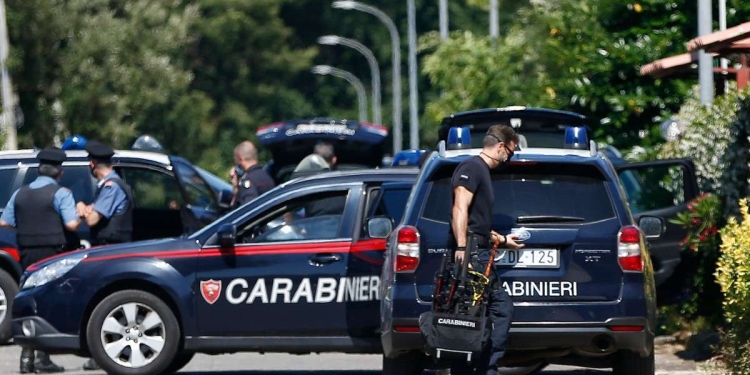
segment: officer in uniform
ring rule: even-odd
[[[232,201],[232,207],[236,208],[254,199],[275,187],[275,183],[271,177],[262,167],[258,162],[257,150],[253,144],[247,140],[237,145],[234,151],[234,157],[235,165],[230,171],[229,175],[232,182],[234,195]]]
[[[71,190],[58,185],[63,173],[62,164],[66,157],[65,152],[58,148],[51,147],[43,150],[37,156],[40,163],[38,169],[39,176],[32,182],[16,191],[8,202],[0,219],[0,227],[16,228],[16,237],[22,266],[24,270],[32,264],[72,248],[78,248],[80,244],[68,243],[73,236],[66,235],[66,231],[75,232],[81,223],[76,214],[75,201]],[[46,352],[37,351],[36,358],[32,349],[23,347],[20,360],[20,373],[41,372],[39,373],[62,372],[64,368],[53,363]]]
[[[134,204],[131,189],[112,168],[111,158],[114,154],[114,150],[98,141],[88,141],[84,149],[88,152],[89,162],[91,173],[97,180],[97,189],[92,203],[87,205],[83,202],[77,202],[76,209],[78,214],[90,228],[91,240],[93,246],[128,242],[132,240],[133,225],[132,221]],[[86,370],[95,370],[100,368],[93,359],[89,359],[82,367]]]
[[[452,177],[453,196],[451,213],[450,248],[454,248],[454,258],[458,261],[468,261],[471,268],[485,270],[488,262],[494,262],[490,257],[491,242],[513,249],[519,249],[524,246],[515,242],[517,235],[503,236],[492,230],[492,213],[495,198],[490,171],[509,162],[518,143],[518,136],[510,127],[503,125],[495,125],[489,129],[483,140],[483,149],[480,155],[467,159],[456,168]],[[498,374],[498,361],[505,355],[505,348],[513,312],[513,302],[501,284],[495,269],[490,276],[491,291],[488,301],[487,310],[493,326],[489,344],[478,362],[475,374]],[[451,369],[451,375],[472,374],[472,369],[467,368],[466,362],[461,361],[454,364]],[[477,249],[466,249],[470,235],[477,245]]]

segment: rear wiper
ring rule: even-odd
[[[536,216],[519,216],[516,221],[519,223],[534,223],[557,222],[580,222],[585,221],[585,218],[580,217],[566,216],[539,215],[538,215]]]

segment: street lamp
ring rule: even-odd
[[[341,45],[352,48],[364,55],[367,60],[370,67],[372,84],[373,120],[376,124],[382,124],[381,107],[381,97],[380,74],[377,60],[371,51],[362,44],[354,40],[333,35],[329,35],[318,38],[318,43],[325,45]]]
[[[401,94],[400,55],[400,38],[395,25],[391,19],[382,11],[374,7],[354,1],[345,0],[341,1],[334,1],[332,5],[334,9],[354,10],[358,10],[375,16],[385,24],[389,31],[392,44],[393,86],[393,152],[396,153],[402,150],[402,129],[401,118],[402,114],[401,103]]]
[[[365,89],[361,81],[351,73],[343,70],[326,65],[316,65],[311,70],[314,74],[325,75],[329,75],[347,80],[355,89],[357,93],[359,105],[359,121],[367,122],[367,99]]]

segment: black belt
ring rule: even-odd
[[[490,244],[489,237],[474,233],[470,233],[469,236],[473,237],[475,241],[478,250],[479,249],[488,249]]]

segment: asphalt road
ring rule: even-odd
[[[376,355],[355,355],[333,354],[308,355],[267,354],[243,353],[239,354],[210,356],[198,354],[180,373],[194,375],[212,374],[217,375],[254,375],[259,374],[282,375],[380,375],[381,359]],[[657,374],[706,374],[698,370],[696,363],[684,360],[675,355],[676,350],[661,346],[657,351]],[[18,374],[20,348],[13,345],[0,346],[0,374]],[[83,371],[81,367],[86,359],[70,355],[52,356],[54,362],[67,368],[64,374],[77,375],[104,375],[104,371]],[[587,370],[578,368],[559,366],[549,366],[541,373],[545,375],[577,375],[610,374],[612,371],[598,370]]]

